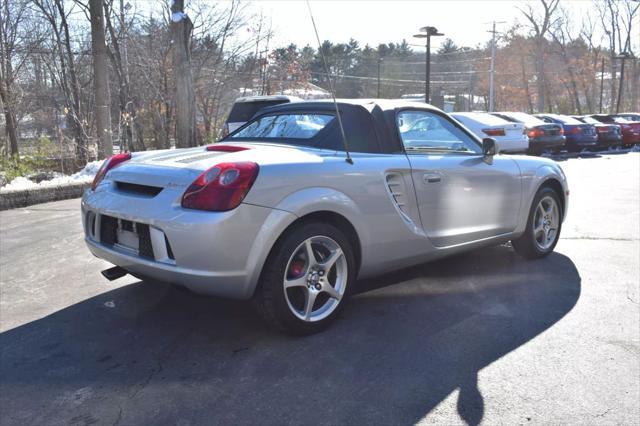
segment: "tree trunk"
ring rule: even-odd
[[[537,98],[537,111],[540,113],[544,112],[545,102],[545,92],[544,69],[544,53],[543,46],[544,40],[539,40],[538,45],[536,51],[536,56],[535,60],[536,68]]]
[[[18,132],[18,125],[15,113],[11,104],[11,100],[5,86],[4,82],[0,82],[0,97],[4,111],[5,119],[5,130],[9,143],[10,155],[19,161]]]
[[[12,58],[7,47],[8,40],[5,39],[6,35],[5,31],[7,22],[4,19],[11,19],[9,13],[8,4],[4,4],[4,9],[0,13],[0,99],[5,117],[5,130],[9,144],[10,155],[19,161],[18,134],[18,125],[13,103],[14,99],[12,91],[12,87],[14,80]]]
[[[67,18],[68,15],[64,8],[64,0],[55,0],[55,4],[60,17],[60,27],[65,36],[63,41],[58,38],[59,30],[56,24],[52,22],[52,27],[58,39],[58,43],[63,44],[65,53],[62,52],[62,46],[60,46],[60,57],[66,56],[66,64],[70,81],[69,94],[71,101],[71,107],[67,116],[68,122],[70,122],[74,132],[76,145],[76,160],[81,164],[85,164],[88,159],[88,150],[87,137],[82,123],[83,117],[81,105],[80,85],[76,73],[74,56],[71,45],[71,38]]]
[[[635,58],[637,59],[632,59],[632,64],[633,64],[631,76],[631,111],[640,111],[639,95],[640,89],[640,70],[639,59]]]
[[[94,79],[94,90],[96,109],[96,124],[98,143],[98,158],[102,159],[112,155],[113,151],[112,147],[111,132],[110,101],[106,45],[104,27],[104,17],[102,5],[102,0],[90,0],[89,4],[91,19],[92,47]]]
[[[193,25],[190,19],[184,12],[184,0],[175,0],[171,8],[172,13],[170,26],[173,46],[173,61],[176,89],[176,148],[196,146],[195,123],[195,98],[190,58],[190,44]]]

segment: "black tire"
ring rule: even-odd
[[[536,259],[544,257],[550,254],[554,249],[559,239],[562,226],[562,206],[559,194],[553,189],[549,187],[544,187],[539,190],[534,199],[530,209],[525,232],[518,238],[511,241],[514,250],[521,256],[527,259]],[[557,232],[551,245],[546,249],[541,249],[536,242],[534,232],[534,223],[536,210],[541,200],[549,195],[556,203],[560,215]]]
[[[344,307],[354,286],[356,277],[356,262],[352,246],[348,239],[342,231],[333,225],[315,222],[304,222],[286,231],[276,243],[266,261],[261,274],[260,281],[254,295],[253,301],[259,313],[271,328],[288,334],[299,335],[307,335],[317,333],[323,330],[333,322]],[[317,236],[330,238],[338,244],[344,255],[347,267],[345,292],[334,309],[326,318],[311,322],[300,319],[291,311],[285,295],[284,282],[286,270],[291,257],[299,246],[308,239]]]

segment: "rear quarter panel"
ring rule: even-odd
[[[294,214],[299,219],[311,213],[323,211],[334,212],[342,216],[352,224],[359,236],[362,262],[360,270],[361,277],[414,263],[432,248],[424,235],[420,223],[408,159],[404,155],[384,154],[353,154],[354,164],[348,164],[343,157],[324,157],[319,162],[302,164],[271,165],[261,166],[259,177],[243,202],[287,211]],[[406,216],[400,213],[386,186],[387,173],[403,176],[406,199]]]
[[[521,233],[525,230],[531,206],[534,198],[538,190],[549,180],[557,180],[563,188],[563,194],[561,194],[564,204],[563,215],[563,219],[566,218],[569,202],[568,193],[569,189],[566,177],[560,166],[553,160],[541,158],[534,158],[526,156],[513,156],[520,168],[522,177],[523,205],[523,210],[521,208],[519,224],[516,233]]]

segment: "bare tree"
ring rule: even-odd
[[[532,5],[528,3],[525,9],[520,9],[521,12],[529,22],[532,33],[535,40],[535,66],[537,90],[537,110],[541,113],[544,109],[545,101],[544,96],[545,88],[544,59],[547,42],[545,38],[556,21],[555,14],[559,4],[559,0],[540,0],[543,10],[541,16],[537,13]]]
[[[53,44],[51,52],[58,58],[52,56],[46,64],[64,94],[64,109],[67,121],[73,130],[76,147],[76,160],[83,165],[88,160],[88,135],[85,128],[87,121],[82,102],[81,87],[76,68],[76,56],[72,46],[72,37],[68,17],[70,12],[65,9],[65,0],[31,0],[50,26],[50,33],[53,37]]]
[[[550,33],[555,43],[556,50],[563,62],[569,79],[568,84],[568,89],[571,94],[575,108],[580,115],[582,115],[582,108],[576,75],[576,71],[574,67],[574,59],[571,51],[576,39],[571,35],[571,24],[568,11],[565,9],[561,9],[562,17],[556,21],[556,24]]]
[[[17,96],[16,83],[16,75],[25,62],[25,55],[18,52],[25,38],[23,23],[26,12],[26,1],[3,1],[0,12],[0,98],[5,118],[5,129],[9,145],[10,154],[19,161],[18,134],[18,123],[16,111]]]
[[[640,8],[640,2],[609,0],[601,0],[595,2],[599,17],[607,39],[609,54],[609,71],[611,76],[610,83],[610,112],[614,112],[619,106],[623,93],[621,80],[619,87],[616,87],[617,64],[621,54],[626,54],[633,56],[631,41],[633,36],[632,27],[632,23]],[[622,59],[621,66],[621,77],[624,70],[624,59]],[[636,76],[632,76],[632,81],[636,81]],[[637,102],[637,93],[634,96]],[[638,89],[636,82],[636,90]]]

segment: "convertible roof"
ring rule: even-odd
[[[371,152],[390,153],[402,150],[402,144],[396,132],[395,111],[400,108],[407,108],[429,110],[443,113],[438,109],[426,103],[407,100],[387,99],[337,99],[338,108],[343,116],[344,127],[351,150],[355,152]],[[335,106],[332,100],[313,100],[275,105],[261,109],[255,114],[253,118],[266,114],[296,112],[314,112],[325,111],[329,113],[335,113]]]
[[[414,101],[398,99],[336,99],[339,109],[348,108],[363,108],[371,113],[376,110],[376,106],[380,110],[385,112],[390,110],[394,110],[400,108],[419,108],[440,111],[439,109],[429,104]],[[324,99],[322,100],[314,100],[283,104],[265,108],[260,110],[261,114],[268,112],[274,112],[284,110],[306,110],[310,109],[325,110],[335,110],[334,102],[330,99]]]

